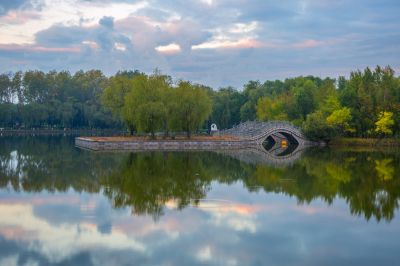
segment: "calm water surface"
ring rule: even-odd
[[[183,153],[98,153],[77,149],[71,137],[1,137],[0,142],[0,265],[400,265],[400,222],[398,209],[400,194],[400,151],[355,151],[332,149],[309,149],[289,163],[277,165],[266,162],[250,163],[237,155],[199,152]]]

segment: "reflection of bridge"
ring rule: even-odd
[[[246,163],[255,165],[260,164],[268,165],[278,167],[291,165],[300,158],[305,149],[306,148],[298,148],[291,153],[287,154],[283,156],[278,156],[268,151],[263,148],[247,148],[249,149],[231,150],[226,150],[218,151],[217,153],[226,155],[239,160]]]
[[[230,129],[220,131],[220,135],[229,135],[238,137],[244,140],[249,140],[255,144],[253,148],[242,150],[231,150],[223,151],[224,154],[229,155],[242,161],[249,163],[264,163],[277,166],[290,165],[299,158],[302,152],[306,147],[311,146],[318,145],[318,143],[307,140],[299,128],[288,122],[258,122],[254,121],[240,124]]]

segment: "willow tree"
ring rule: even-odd
[[[205,90],[198,85],[194,85],[189,82],[181,81],[178,86],[175,90],[176,108],[176,112],[174,118],[175,126],[180,129],[186,132],[187,137],[190,138],[193,131],[194,131],[200,127],[210,115],[212,110],[212,103],[210,98]]]
[[[124,122],[127,126],[130,132],[132,133],[134,129],[134,125],[131,121],[127,120],[123,113],[123,108],[125,104],[125,98],[128,93],[133,90],[133,79],[125,76],[116,76],[110,78],[107,85],[103,91],[101,99],[104,106],[111,110],[111,111],[116,118]]]
[[[134,124],[138,132],[152,133],[151,134],[154,139],[156,132],[164,129],[167,115],[167,107],[165,104],[165,98],[166,96],[165,91],[169,90],[170,86],[170,81],[169,77],[161,75],[158,72],[150,76],[140,75],[135,77],[132,81],[133,89],[126,94],[123,109],[123,115],[126,121],[130,124]]]

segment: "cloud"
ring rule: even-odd
[[[159,46],[155,47],[155,50],[160,53],[162,54],[169,55],[177,54],[177,53],[181,52],[181,48],[178,44],[174,43],[172,43],[167,45],[161,46]]]
[[[17,53],[15,52],[36,53],[78,53],[82,50],[78,47],[47,47],[35,45],[8,45],[0,44],[0,51],[10,52]]]
[[[206,49],[236,49],[253,48],[262,47],[262,43],[256,40],[248,39],[240,39],[235,41],[225,40],[216,40],[196,45],[193,45],[192,48],[193,50]]]
[[[324,44],[324,42],[318,41],[312,39],[308,39],[308,40],[303,41],[299,43],[294,44],[293,47],[302,49],[307,48],[312,48],[317,47]]]
[[[234,49],[253,48],[262,47],[261,42],[257,41],[258,37],[256,33],[259,24],[255,21],[253,21],[249,23],[236,23],[232,25],[223,27],[219,27],[209,30],[211,34],[211,38],[207,41],[199,44],[194,45],[191,47],[193,50],[202,49]]]
[[[0,4],[0,15],[6,14],[9,10],[13,10],[16,9],[29,5],[30,1],[28,0],[13,0],[11,1],[1,1]]]
[[[5,45],[0,48],[0,71],[19,70],[22,61],[24,68],[65,69],[72,71],[80,69],[98,68],[111,75],[120,69],[139,69],[146,72],[159,68],[177,78],[187,79],[216,87],[231,85],[239,87],[250,79],[271,79],[310,74],[318,75],[327,74],[334,77],[354,69],[381,64],[399,68],[400,50],[398,45],[400,38],[398,33],[400,6],[397,0],[388,0],[378,4],[372,0],[339,1],[293,0],[284,1],[202,0],[150,0],[146,1],[102,0],[85,1],[81,0],[43,0],[39,6],[28,1],[6,1],[0,13],[0,44]]]
[[[7,25],[15,25],[24,24],[32,20],[36,20],[40,19],[40,17],[39,13],[31,11],[17,10],[12,10],[8,12],[5,15],[0,17],[0,24]]]
[[[127,48],[124,44],[119,42],[115,42],[114,45],[114,47],[115,49],[123,52],[127,50]]]
[[[112,29],[114,25],[114,19],[113,17],[106,16],[102,17],[99,21],[99,24],[105,27]]]
[[[205,246],[198,251],[196,255],[196,258],[202,262],[206,262],[211,261],[212,257],[211,251],[211,247],[209,246]]]
[[[35,37],[35,42],[44,46],[64,46],[68,47],[73,46],[80,46],[83,44],[93,49],[101,48],[106,51],[116,50],[123,51],[127,50],[131,45],[129,37],[123,34],[118,33],[113,29],[114,25],[114,18],[110,17],[104,17],[99,20],[98,25],[90,26],[86,27],[57,25],[43,31],[38,32]]]

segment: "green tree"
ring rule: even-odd
[[[314,95],[316,88],[315,84],[310,80],[306,80],[303,85],[294,89],[294,93],[296,108],[298,110],[298,114],[304,119],[307,115],[315,110],[316,105],[314,101]]]
[[[181,81],[176,89],[175,94],[176,92],[177,106],[176,115],[173,119],[180,129],[186,132],[188,138],[190,138],[192,132],[199,128],[205,121],[211,113],[212,109],[212,103],[210,98],[206,91],[198,85],[194,85],[190,83],[185,81]]]
[[[226,88],[222,88],[217,91],[211,93],[213,109],[212,107],[211,121],[217,124],[219,128],[223,129],[225,128],[229,128],[236,124],[240,123],[240,109],[245,101],[244,95],[231,87]]]
[[[307,115],[306,119],[303,124],[303,130],[307,137],[318,140],[318,139],[328,141],[332,138],[334,132],[333,132],[332,128],[328,125],[326,117],[322,111],[317,111],[308,115]]]
[[[139,75],[132,79],[132,88],[125,97],[123,108],[123,116],[125,121],[130,125],[134,125],[139,132],[151,133],[152,137],[155,138],[155,133],[163,128],[167,111],[162,98],[164,96],[162,92],[169,86],[164,77],[157,73],[151,76]]]
[[[251,121],[256,119],[256,108],[257,102],[259,98],[265,96],[267,92],[264,87],[263,87],[259,81],[250,81],[245,85],[244,86],[243,93],[246,99],[246,102],[241,106],[240,113],[241,121]]]
[[[111,110],[115,117],[125,122],[129,129],[133,129],[134,125],[123,116],[123,109],[125,102],[125,98],[127,94],[133,90],[133,86],[134,80],[126,76],[120,76],[111,77],[108,82],[102,94],[101,98],[103,105]],[[138,79],[144,76],[137,76]]]
[[[8,74],[0,74],[0,103],[11,103],[12,101],[12,89],[10,77]]]
[[[259,99],[257,105],[257,116],[258,120],[264,121],[273,120],[288,120],[288,116],[286,112],[285,104],[284,99],[283,97],[275,98],[271,98],[267,96]]]

